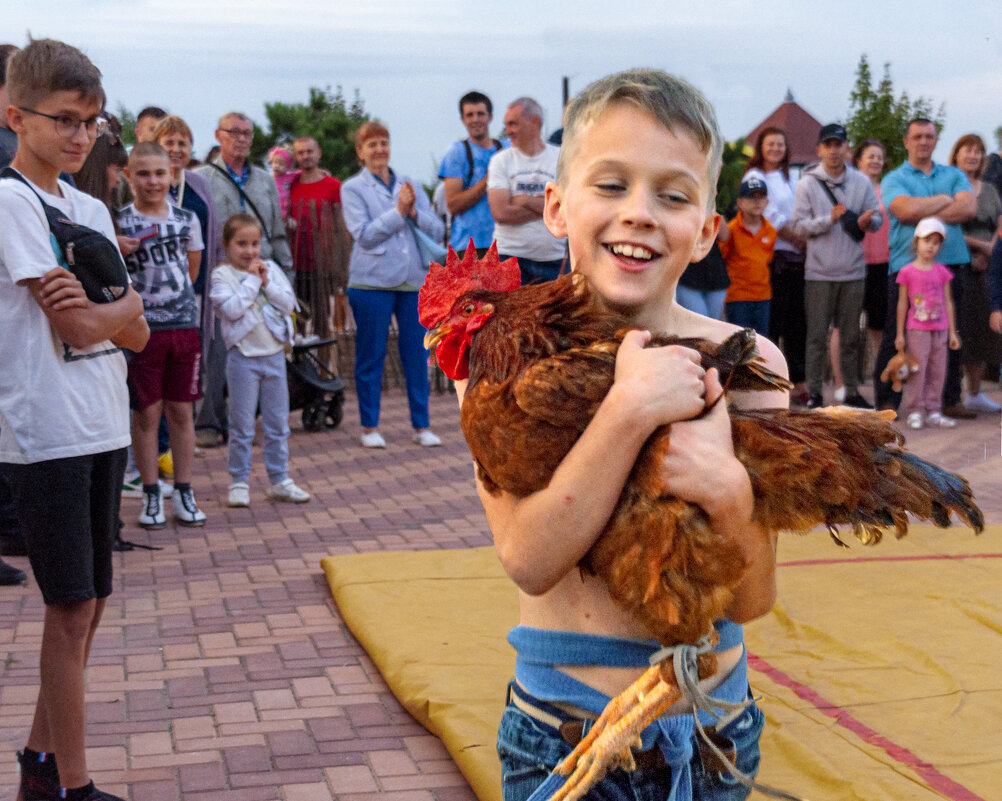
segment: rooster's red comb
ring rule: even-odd
[[[432,261],[424,283],[419,293],[419,320],[425,328],[431,329],[445,318],[457,299],[465,293],[475,289],[503,292],[518,288],[521,278],[517,261],[514,257],[500,262],[494,241],[482,259],[477,259],[472,237],[463,258],[459,258],[453,248],[449,246],[445,266]]]

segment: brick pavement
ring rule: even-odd
[[[403,711],[339,616],[318,563],[324,555],[368,551],[475,547],[491,542],[475,491],[453,395],[432,396],[432,422],[446,444],[438,450],[412,445],[404,397],[399,388],[384,392],[383,430],[390,447],[385,451],[366,451],[356,444],[359,432],[354,397],[349,395],[345,421],[339,429],[312,434],[304,432],[294,411],[290,472],[316,499],[302,506],[272,504],[263,497],[266,479],[256,447],[251,509],[226,509],[225,450],[208,451],[196,461],[195,491],[209,521],[203,529],[173,528],[147,534],[134,525],[139,501],[123,501],[126,539],[163,546],[161,551],[115,554],[116,586],[95,642],[88,678],[88,755],[97,784],[138,801],[227,801],[362,801],[390,796],[401,801],[472,801],[474,796],[439,742]],[[43,608],[36,588],[0,588],[0,801],[13,801],[16,774],[13,752],[24,744],[38,684],[37,658]],[[970,475],[992,522],[1002,522],[998,416],[956,430],[908,432],[912,449]]]

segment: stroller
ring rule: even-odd
[[[345,399],[344,385],[340,377],[334,373],[319,359],[314,351],[334,343],[335,339],[311,337],[301,343],[292,345],[291,355],[286,359],[290,409],[302,409],[302,424],[307,431],[316,432],[326,427],[335,428],[342,422]]]

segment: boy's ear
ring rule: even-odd
[[[6,110],[7,112],[8,127],[16,133],[20,132],[23,125],[24,115],[20,108],[14,105],[9,105]]]
[[[699,261],[706,257],[716,237],[722,217],[714,211],[705,218],[700,233],[694,246],[691,261]]]
[[[563,188],[551,181],[545,186],[543,221],[550,233],[557,238],[567,238],[567,229],[564,211]]]

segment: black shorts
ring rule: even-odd
[[[108,597],[112,591],[112,549],[118,526],[121,493],[126,461],[126,448],[112,451],[27,464],[0,464],[10,485],[16,513],[24,531],[29,560],[46,605],[61,605]]]

